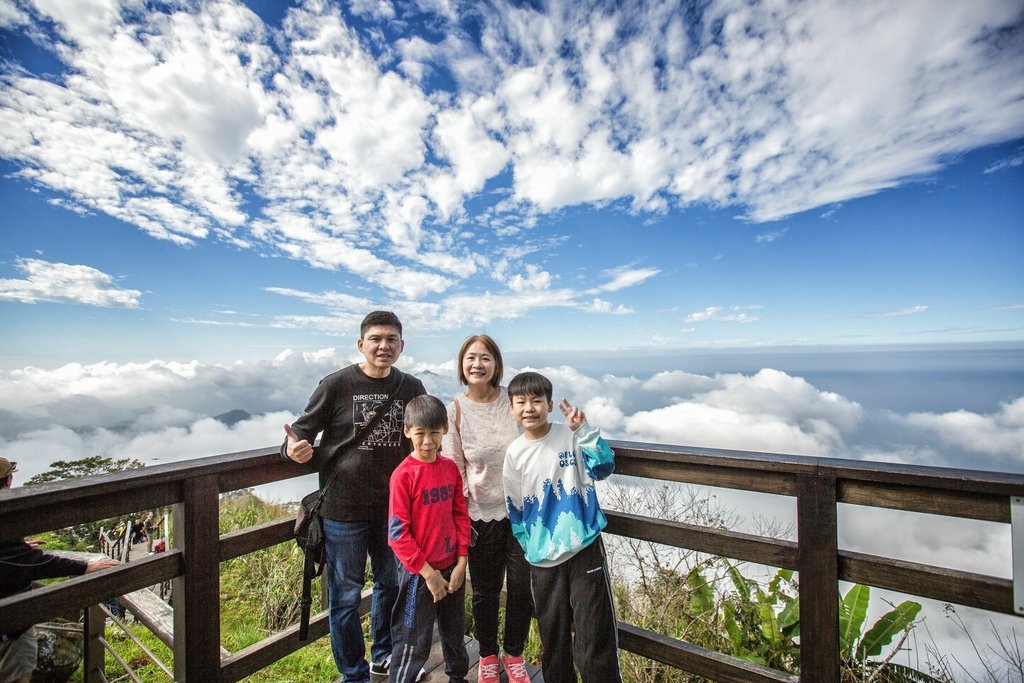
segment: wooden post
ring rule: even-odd
[[[130,546],[132,522],[129,516],[122,539],[121,552],[121,561],[126,562],[130,561]]]
[[[87,607],[83,628],[84,644],[83,679],[85,683],[99,683],[104,680],[103,673],[105,669],[105,650],[100,639],[104,636],[106,616],[98,605]]]
[[[798,559],[800,614],[801,681],[811,683],[839,680],[838,569],[836,479],[830,476],[800,475],[797,482]]]
[[[174,611],[174,673],[176,682],[207,683],[218,680],[220,672],[219,553],[219,492],[216,474],[186,481],[181,504],[174,506],[174,536],[175,548],[183,550],[184,574],[173,579]]]

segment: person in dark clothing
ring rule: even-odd
[[[80,575],[119,565],[119,561],[108,558],[101,558],[87,562],[50,553],[39,549],[40,542],[20,540],[0,540],[0,599],[30,589],[32,582],[41,579]],[[37,653],[36,635],[34,626],[15,631],[0,632],[0,680],[4,683],[29,683],[35,668]],[[18,465],[0,456],[0,490],[10,489]]]
[[[146,540],[146,536],[145,529],[142,518],[137,518],[133,521],[130,539],[130,543],[133,545],[140,543]]]
[[[411,399],[426,393],[421,381],[393,367],[404,349],[401,323],[394,313],[376,310],[363,318],[357,347],[365,359],[323,378],[311,396],[302,415],[290,425],[285,425],[286,439],[280,452],[289,460],[303,464],[314,457],[312,442],[322,433],[315,459],[321,487],[338,471],[319,509],[324,521],[331,646],[335,662],[346,683],[368,683],[370,675],[387,675],[392,651],[391,616],[398,592],[398,563],[387,541],[388,483],[392,472],[412,449],[403,432],[404,407]],[[368,664],[358,608],[364,583],[367,554],[370,559],[373,582],[371,610],[372,645]],[[359,434],[383,409],[383,417],[369,434]]]

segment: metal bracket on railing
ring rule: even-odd
[[[1024,615],[1024,497],[1014,496],[1010,498],[1011,516],[1011,533],[1013,576],[1013,590],[1014,610],[1019,615]]]

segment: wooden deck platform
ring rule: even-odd
[[[423,679],[423,683],[448,683],[439,637],[435,629],[433,645],[425,667],[428,676]],[[470,666],[466,679],[471,683],[476,683],[478,675],[479,653],[479,643],[468,636],[465,639]],[[527,667],[532,683],[544,683],[540,668],[527,662]],[[389,680],[385,677],[377,677],[371,676],[372,683],[384,683]],[[507,678],[503,669],[500,676],[501,683],[507,683]],[[334,683],[342,683],[342,678],[338,677]]]

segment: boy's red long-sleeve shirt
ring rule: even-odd
[[[439,570],[449,567],[461,556],[468,556],[470,541],[470,523],[461,476],[454,461],[439,454],[434,462],[426,463],[409,456],[400,463],[391,476],[389,503],[389,544],[398,559],[410,573],[418,574],[425,562]]]

